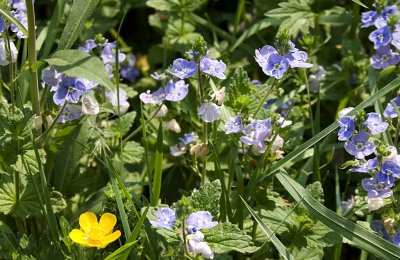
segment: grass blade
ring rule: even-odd
[[[134,241],[126,244],[121,247],[105,258],[105,260],[112,260],[116,259],[117,260],[125,259],[127,258],[123,258],[132,248],[136,243],[138,241]]]
[[[359,0],[352,0],[353,2],[363,7],[368,9],[368,7]]]
[[[154,172],[153,180],[152,193],[153,194],[151,203],[153,206],[157,206],[159,199],[161,190],[162,178],[162,172],[163,150],[163,139],[162,122],[160,122],[157,138],[155,159]]]
[[[11,23],[15,25],[19,30],[23,32],[26,37],[28,37],[28,30],[16,19],[4,5],[0,4],[0,16],[1,16],[5,18]]]
[[[400,252],[400,248],[380,237],[352,222],[340,216],[324,206],[315,199],[298,183],[287,175],[280,172],[275,175],[292,197],[297,201],[303,200],[302,206],[306,208],[309,213],[337,233],[351,241],[361,248],[383,259],[398,259]]]

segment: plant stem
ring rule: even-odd
[[[41,112],[39,98],[38,75],[33,69],[34,64],[35,66],[36,60],[36,43],[35,20],[35,16],[34,9],[33,0],[26,0],[26,4],[28,23],[28,57],[30,77],[31,101],[33,110],[37,116],[40,116]]]
[[[255,118],[258,113],[262,107],[263,105],[266,101],[268,97],[273,91],[277,82],[276,78],[275,80],[274,78],[270,88],[266,94],[260,102],[260,103],[255,112],[253,116]]]

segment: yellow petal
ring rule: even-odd
[[[90,233],[91,228],[94,226],[98,225],[97,219],[96,215],[90,212],[87,212],[80,215],[79,222],[81,229],[86,233]]]
[[[101,216],[99,224],[103,233],[104,237],[105,236],[111,233],[117,221],[117,219],[115,215],[110,213],[105,213]]]
[[[81,244],[86,245],[86,237],[87,235],[83,232],[82,231],[77,229],[73,229],[69,234],[70,239],[74,242],[77,243]]]
[[[101,241],[104,246],[104,247],[110,243],[115,241],[116,240],[121,236],[121,232],[118,230],[109,235],[103,238],[102,241]]]

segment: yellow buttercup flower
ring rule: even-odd
[[[96,215],[90,212],[87,212],[80,215],[79,222],[81,229],[73,229],[69,234],[70,239],[75,242],[89,247],[93,247],[104,248],[110,243],[116,240],[121,236],[121,232],[119,230],[112,232],[117,220],[116,215],[109,213],[104,213],[101,217],[98,223]]]

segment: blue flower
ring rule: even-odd
[[[221,79],[226,79],[226,77],[224,74],[224,73],[226,69],[226,65],[224,62],[216,60],[211,59],[207,57],[205,57],[201,59],[200,64],[200,70],[205,73],[218,78]]]
[[[378,233],[380,235],[385,239],[389,241],[391,241],[391,239],[383,224],[384,223],[380,220],[373,220],[370,225],[370,228],[374,231]]]
[[[288,69],[289,67],[289,63],[288,59],[285,58],[278,54],[272,53],[269,57],[266,64],[263,68],[263,71],[266,75],[274,77],[278,79],[282,78],[284,74]]]
[[[203,121],[208,122],[212,122],[219,119],[221,115],[221,107],[212,102],[208,101],[205,101],[200,107],[198,111],[198,116],[200,116]]]
[[[101,57],[104,64],[115,64],[116,58],[115,50],[116,46],[116,42],[111,42],[113,43],[105,43],[103,49],[101,53]],[[126,57],[126,56],[123,52],[122,54],[119,50],[118,55],[118,62],[120,63],[124,61]]]
[[[370,131],[372,135],[375,135],[381,133],[385,131],[389,125],[387,122],[383,122],[381,119],[380,115],[376,113],[368,113],[368,117],[366,121],[364,123]]]
[[[293,68],[309,68],[313,66],[311,63],[307,63],[308,56],[306,52],[302,51],[294,51],[296,52],[292,52],[285,55],[285,58],[288,59],[290,67]]]
[[[141,93],[139,96],[140,100],[144,103],[147,104],[151,104],[156,105],[164,101],[165,99],[165,95],[164,90],[161,86],[158,90],[152,93],[150,93],[150,91],[145,92],[147,93]]]
[[[120,113],[124,114],[125,113],[126,113],[130,105],[129,101],[128,103],[128,98],[126,93],[123,89],[119,89]],[[115,107],[119,106],[118,105],[118,101],[117,90],[111,91],[106,90],[106,96],[109,101],[110,99],[111,104]]]
[[[169,70],[170,73],[175,76],[181,79],[189,78],[190,77],[196,74],[198,67],[198,65],[193,61],[189,61],[182,58],[177,58],[179,59],[174,60],[172,66],[172,70]]]
[[[379,29],[388,25],[387,22],[386,18],[381,16],[377,17],[377,18],[374,23],[375,27]]]
[[[150,221],[153,227],[159,227],[168,229],[172,229],[174,222],[176,218],[175,212],[172,209],[168,208],[160,208],[155,212],[156,221]]]
[[[399,178],[400,176],[400,167],[395,163],[391,161],[385,161],[382,165],[382,166],[381,170],[377,173],[377,178],[380,183],[384,183],[384,184],[388,183],[391,186],[395,185],[394,184],[394,177]]]
[[[378,178],[366,178],[362,180],[362,186],[365,191],[368,191],[368,198],[370,199],[379,197],[382,198],[387,198],[392,196],[393,194],[392,189],[391,191],[390,187],[394,186],[387,183],[381,183],[376,179]]]
[[[375,148],[374,144],[372,142],[368,142],[370,135],[367,133],[361,131],[352,137],[351,141],[347,141],[344,145],[345,150],[350,154],[354,156],[357,159],[362,159],[366,156],[370,155],[374,152]]]
[[[214,254],[212,250],[209,245],[205,242],[204,241],[204,235],[202,232],[198,231],[193,234],[188,235],[187,237],[188,241],[187,248],[189,253],[199,254],[200,253],[203,258],[208,259],[212,259],[214,258]]]
[[[372,172],[378,165],[378,159],[376,158],[372,158],[374,159],[369,159],[367,162],[360,164],[357,166],[349,169],[350,172],[368,173]]]
[[[42,70],[42,81],[46,84],[50,86],[54,87],[58,86],[62,79],[62,77],[61,79],[62,74],[57,72],[54,67],[51,67],[50,70]]]
[[[126,79],[130,82],[133,83],[139,75],[139,71],[134,67],[136,61],[136,57],[135,56],[131,54],[128,59],[128,64],[123,67],[122,68],[120,72],[121,76]]]
[[[171,79],[167,84],[165,88],[165,99],[169,101],[180,101],[184,99],[188,93],[188,86],[190,85],[186,84],[183,80],[176,81],[178,82],[173,82]]]
[[[0,64],[1,66],[5,66],[9,64],[11,62],[13,63],[17,61],[18,53],[18,52],[13,42],[10,39],[9,45],[10,43],[10,53],[7,53],[7,50],[4,38],[0,38]],[[10,58],[9,55],[11,55],[11,61],[8,59]]]
[[[398,116],[396,109],[393,107],[391,103],[388,103],[388,104],[384,111],[384,116],[387,118],[394,118]],[[398,110],[400,106],[400,96],[397,97],[391,100],[392,101],[396,104]]]
[[[191,234],[195,233],[200,230],[205,229],[210,229],[216,226],[219,223],[216,221],[212,221],[212,216],[210,212],[206,211],[198,211],[190,214],[186,221],[186,226],[189,234]]]
[[[11,13],[27,30],[28,26],[28,21],[26,12],[20,9],[19,9],[15,11],[11,11]],[[20,31],[18,27],[13,24],[11,24],[10,27],[11,31],[15,32],[17,37],[21,39],[22,38],[27,38],[27,36],[21,31]]]
[[[398,49],[400,49],[400,32],[396,31],[398,32],[394,32],[392,35],[392,39],[391,44],[395,46]]]
[[[186,133],[188,134],[184,134],[184,136],[179,138],[179,139],[182,144],[186,145],[190,143],[195,142],[198,138],[198,136],[194,133]]]
[[[393,237],[393,241],[392,239],[393,244],[399,247],[400,245],[400,231],[398,231]],[[386,231],[386,235],[387,237],[387,233]],[[389,240],[388,238],[387,240]]]
[[[80,106],[72,104],[67,104],[64,109],[59,118],[57,121],[57,122],[64,123],[77,119],[82,115],[82,109]],[[61,112],[60,110],[59,112]]]
[[[277,50],[272,46],[268,45],[264,45],[262,49],[258,50],[257,48],[255,51],[255,59],[261,68],[264,68],[266,65],[270,55],[273,54],[278,54]]]
[[[377,11],[366,11],[368,12],[364,12],[363,11],[361,20],[362,24],[361,27],[364,28],[368,27],[373,25],[377,17]]]
[[[65,102],[77,103],[78,102],[81,95],[86,93],[87,92],[87,88],[83,81],[76,78],[73,78],[62,75],[61,77],[61,81],[58,86],[54,87],[51,88],[51,91],[55,91],[55,94],[53,96],[53,100],[57,105],[61,105]]]
[[[378,48],[377,51],[377,55],[372,56],[370,59],[371,66],[376,69],[384,69],[390,66],[392,66],[397,65],[400,61],[400,57],[399,53],[395,52],[393,52],[389,46],[388,44],[387,46],[383,46]],[[392,45],[393,43],[395,41],[392,41]]]
[[[343,116],[345,117],[341,117],[338,121],[340,128],[338,132],[338,140],[343,141],[345,141],[349,139],[352,135],[355,129],[354,122],[354,117],[348,116]]]
[[[226,134],[237,133],[241,131],[242,129],[242,119],[239,114],[238,116],[237,116],[233,118],[225,124]]]
[[[389,44],[392,38],[390,29],[388,26],[384,26],[370,33],[369,38],[374,44],[374,48],[377,49],[380,47],[385,46]]]
[[[387,6],[381,14],[381,18],[382,16],[386,21],[388,17],[388,15],[393,15],[397,13],[397,11],[398,11],[396,6],[394,5],[390,5],[392,6]]]
[[[90,51],[96,47],[97,47],[97,45],[93,39],[89,39],[85,41],[84,46],[79,46],[79,48],[78,49],[86,53],[90,53]]]
[[[6,27],[6,22],[4,18],[0,18],[0,33],[4,32],[4,31]]]

